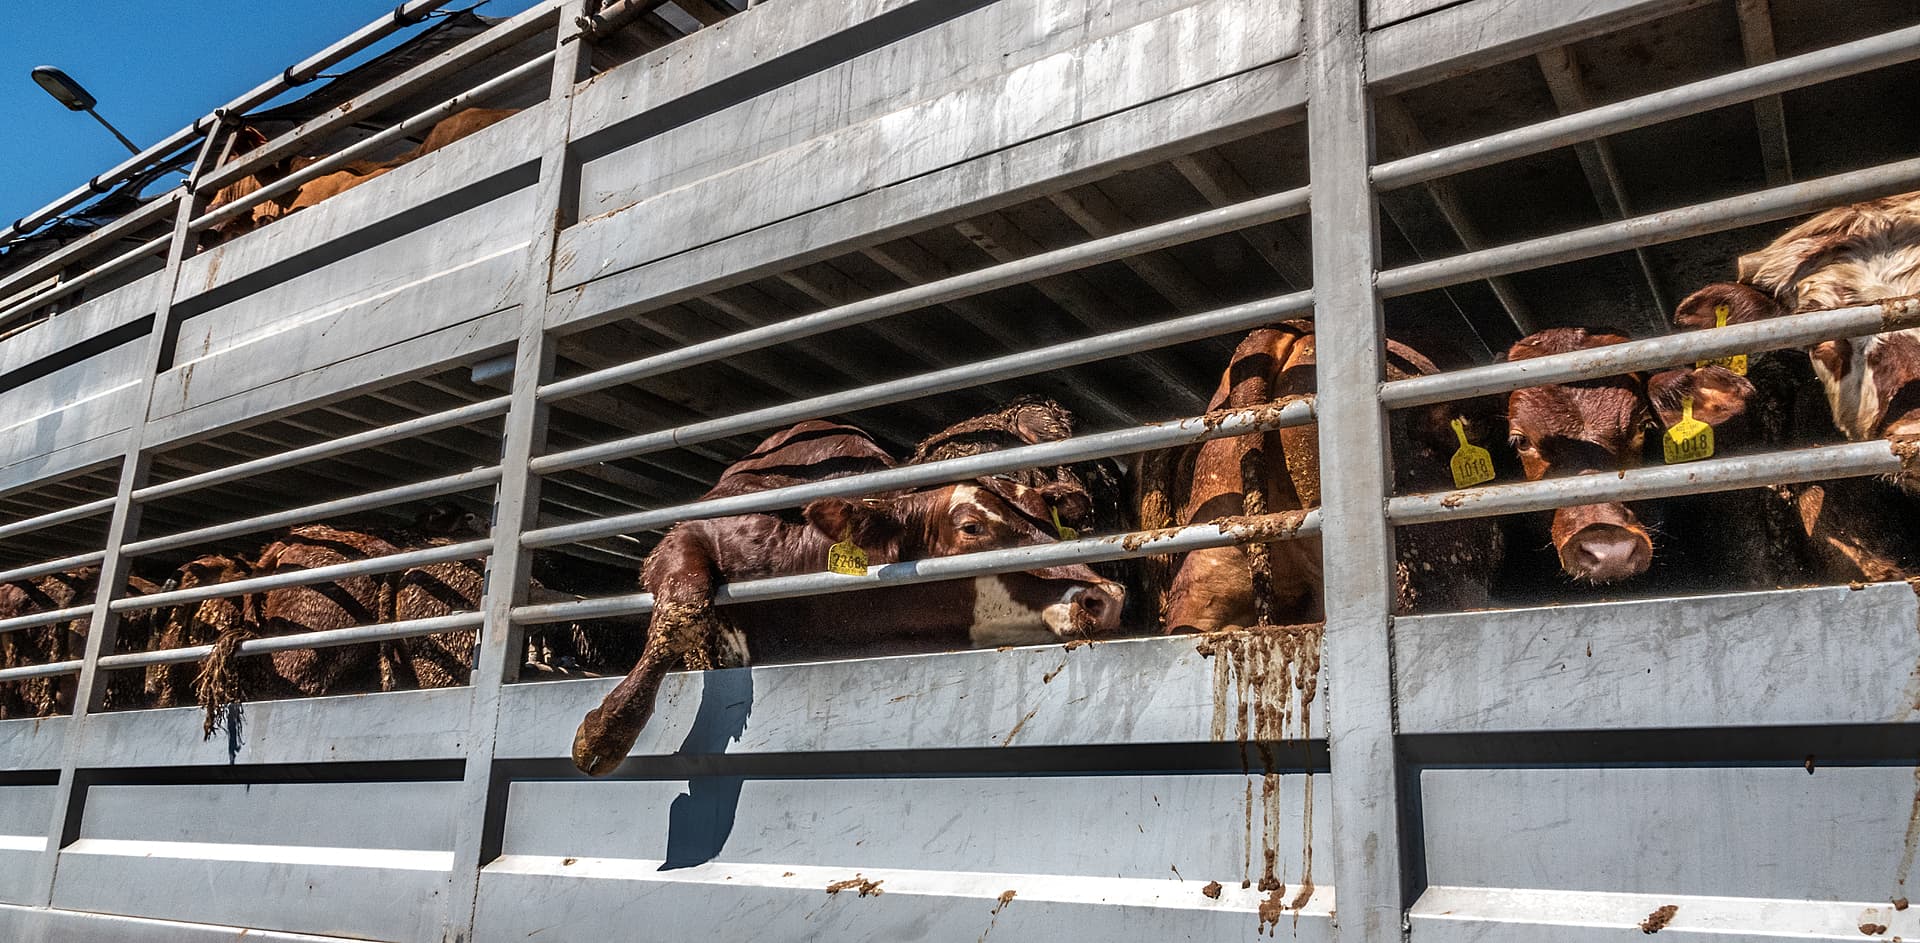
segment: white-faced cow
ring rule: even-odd
[[[825,498],[808,503],[800,513],[764,513],[687,522],[674,527],[646,559],[641,582],[655,596],[647,646],[637,666],[581,723],[571,751],[575,765],[591,775],[608,775],[620,764],[651,715],[664,673],[679,663],[699,670],[754,661],[1017,643],[1093,636],[1117,631],[1125,592],[1083,565],[734,606],[720,613],[712,605],[714,585],[826,570],[830,545],[850,540],[873,565],[1055,541],[1051,502],[1065,506],[1063,516],[1085,514],[1085,492],[972,482],[864,499]],[[812,420],[775,435],[723,474],[708,498],[891,467],[892,458],[865,434],[849,426]]]
[[[1765,293],[1783,314],[1867,304],[1920,293],[1920,193],[1909,193],[1828,210],[1789,230],[1764,249],[1740,257],[1739,280]],[[1833,422],[1851,441],[1920,434],[1920,328],[1826,341],[1809,348],[1813,366],[1826,392]]]

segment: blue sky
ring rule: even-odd
[[[141,147],[151,144],[361,26],[391,11],[399,0],[98,0],[87,5],[64,0],[6,0],[0,41],[0,145],[0,221],[10,222],[61,196],[128,156],[126,150],[85,113],[67,111],[30,80],[30,69],[43,64],[59,66],[99,99],[98,111]],[[527,8],[532,0],[490,0],[478,12],[500,17]],[[474,0],[453,0],[447,8],[469,7]]]

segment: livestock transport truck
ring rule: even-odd
[[[1505,462],[1475,487],[1395,494],[1390,417],[1429,404],[1875,333],[1906,309],[1891,304],[1673,335],[1674,304],[1807,214],[1920,188],[1920,8],[1901,0],[847,0],[546,1],[499,20],[413,0],[8,228],[0,285],[0,583],[21,586],[98,566],[97,586],[0,620],[16,717],[0,721],[0,940],[618,940],[629,939],[1566,941],[1920,938],[1908,886],[1920,837],[1920,641],[1914,590],[1899,580],[1756,585],[1744,553],[1689,557],[1665,579],[1594,587],[1516,566],[1549,509],[1899,473],[1888,442],[1828,439],[1750,454],[1527,482]],[[553,639],[637,640],[653,601],[635,583],[640,561],[674,522],[1118,455],[1316,422],[1321,502],[1282,528],[1200,522],[1146,535],[1072,534],[1025,547],[729,583],[720,606],[1232,545],[1253,535],[1318,541],[1325,628],[1167,636],[806,660],[673,674],[620,771],[589,779],[568,760],[575,726],[616,684]],[[888,474],[797,486],[751,506],[701,503],[722,469],[771,433],[816,417],[857,424],[891,450],[1023,393],[1051,397],[1080,414],[1072,437]],[[156,614],[484,559],[484,591],[311,632],[182,640]],[[438,501],[477,516],[481,531],[210,589],[191,567],[215,553],[243,565],[286,528],[321,521],[393,526]],[[1395,615],[1396,542],[1417,525],[1493,518],[1510,536],[1485,606]],[[255,694],[206,721],[189,688],[200,663],[326,665],[427,640],[465,656],[449,686],[395,680]],[[1232,350],[1251,328],[1311,315],[1318,328],[1316,397],[1204,415]],[[1602,325],[1640,338],[1626,345],[1504,364],[1522,334],[1567,325]],[[1404,339],[1450,369],[1382,383],[1385,336]],[[519,111],[427,154],[428,130],[470,106]],[[392,165],[289,213],[308,185],[363,159]],[[904,615],[874,604],[861,617],[883,633]]]

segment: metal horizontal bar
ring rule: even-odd
[[[0,526],[0,540],[5,540],[60,524],[93,516],[111,510],[116,499],[109,497]]]
[[[39,665],[0,669],[0,682],[26,680],[36,678],[79,673],[82,663],[78,659]]]
[[[172,237],[168,234],[157,237],[84,272],[73,278],[49,287],[0,312],[0,327],[4,327],[21,316],[107,276],[115,273],[142,259],[166,251]]]
[[[913,286],[648,357],[542,385],[538,394],[547,401],[578,395],[931,306],[1226,233],[1303,214],[1308,207],[1309,189],[1301,187]]]
[[[1734,105],[1855,74],[1920,59],[1920,25],[1881,34],[1590,109],[1377,165],[1372,172],[1374,185],[1381,190],[1396,189],[1717,108]]]
[[[507,411],[510,397],[502,396],[376,428],[249,461],[138,489],[132,493],[135,502],[152,501],[263,473],[502,415]]]
[[[1692,331],[1531,359],[1501,363],[1388,382],[1382,388],[1381,400],[1387,409],[1400,409],[1510,391],[1525,387],[1582,380],[1691,363],[1696,360],[1812,344],[1832,338],[1860,336],[1920,326],[1920,299],[1911,297],[1862,306],[1805,313],[1701,331]]]
[[[145,149],[42,208],[14,222],[9,228],[6,241],[10,241],[16,236],[31,232],[65,212],[95,196],[102,195],[137,172],[200,137],[215,123],[209,115],[204,117],[160,142]]]
[[[258,86],[216,110],[215,114],[242,115],[266,103],[283,92],[318,77],[321,72],[400,30],[418,23],[428,14],[452,0],[407,0],[386,15],[371,22],[305,59],[285,69],[277,76]]]
[[[206,174],[199,186],[200,192],[214,192],[264,165],[294,154],[300,144],[351,124],[389,100],[411,93],[546,28],[556,17],[558,6],[550,3],[527,9],[396,77],[333,108]]]
[[[295,172],[192,220],[189,225],[192,231],[201,231],[237,216],[259,203],[283,195],[321,176],[335,172],[345,165],[413,131],[424,129],[468,105],[473,100],[483,98],[528,76],[549,68],[556,53],[550,51],[440,103]]]
[[[1401,296],[1512,273],[1783,219],[1797,214],[1920,187],[1920,157],[1676,209],[1658,212],[1567,232],[1410,265],[1380,273],[1377,286],[1384,297]]]
[[[0,620],[0,633],[36,627],[79,618],[87,618],[94,607],[90,604],[36,613]]]
[[[95,565],[101,562],[104,557],[104,551],[91,551],[91,552],[0,572],[0,583],[7,583]]]
[[[820,571],[716,586],[713,601],[722,604],[788,598],[932,582],[1008,572],[1098,562],[1162,553],[1186,552],[1254,541],[1261,542],[1317,536],[1321,530],[1319,511],[1276,513],[1151,532],[1115,535],[878,565],[862,577]],[[515,607],[512,620],[519,624],[535,624],[636,614],[648,611],[652,605],[651,593],[636,594]]]
[[[1311,309],[1312,291],[1301,291],[954,367],[665,430],[628,437],[535,458],[530,464],[535,473],[544,475],[584,465],[658,451],[781,426],[825,415],[838,415],[918,397],[988,384],[1259,326],[1281,317]]]
[[[238,648],[240,655],[253,655],[284,651],[325,648],[402,639],[477,628],[483,622],[480,612],[464,612],[434,618],[375,624],[291,635],[252,639],[242,642]],[[181,663],[201,660],[212,652],[212,644],[184,648],[103,656],[97,661],[101,670],[119,670],[163,664]]]
[[[769,511],[802,505],[818,498],[855,496],[945,483],[1044,465],[1054,465],[1164,448],[1315,422],[1313,399],[1303,398],[1277,408],[1268,405],[1122,429],[964,457],[620,515],[614,517],[532,530],[522,536],[523,547],[535,549],[636,531],[664,528],[681,521]]]
[[[237,580],[185,589],[117,599],[110,603],[109,608],[116,612],[148,609],[298,586],[311,585],[371,574],[387,572],[487,555],[491,550],[491,539],[478,539],[454,544],[441,545],[336,564]]]
[[[12,224],[8,236],[28,232],[117,183],[211,130],[222,114],[239,115],[265,103],[287,89],[310,80],[329,66],[343,60],[396,31],[417,22],[428,13],[452,0],[409,0],[384,17],[365,26],[236,99],[92,179],[88,183]]]
[[[1456,491],[1401,496],[1389,499],[1388,516],[1397,526],[1547,510],[1559,507],[1619,501],[1634,501],[1789,483],[1898,473],[1902,461],[1885,439],[1757,455],[1742,455],[1678,464],[1509,484],[1488,485]]]
[[[340,515],[461,492],[496,483],[502,470],[496,465],[275,513],[126,544],[120,550],[124,556],[139,556],[219,540],[224,538],[316,521]]]
[[[78,257],[98,250],[101,246],[123,238],[130,232],[159,223],[172,212],[181,189],[176,188],[149,201],[133,211],[44,256],[30,260],[0,278],[0,300],[38,281],[57,275]]]

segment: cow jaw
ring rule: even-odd
[[[1045,644],[1065,636],[1072,628],[1071,602],[1075,587],[1063,583],[1060,600],[1037,607],[1014,599],[999,576],[975,577],[973,617],[969,630],[969,640],[977,647]]]

